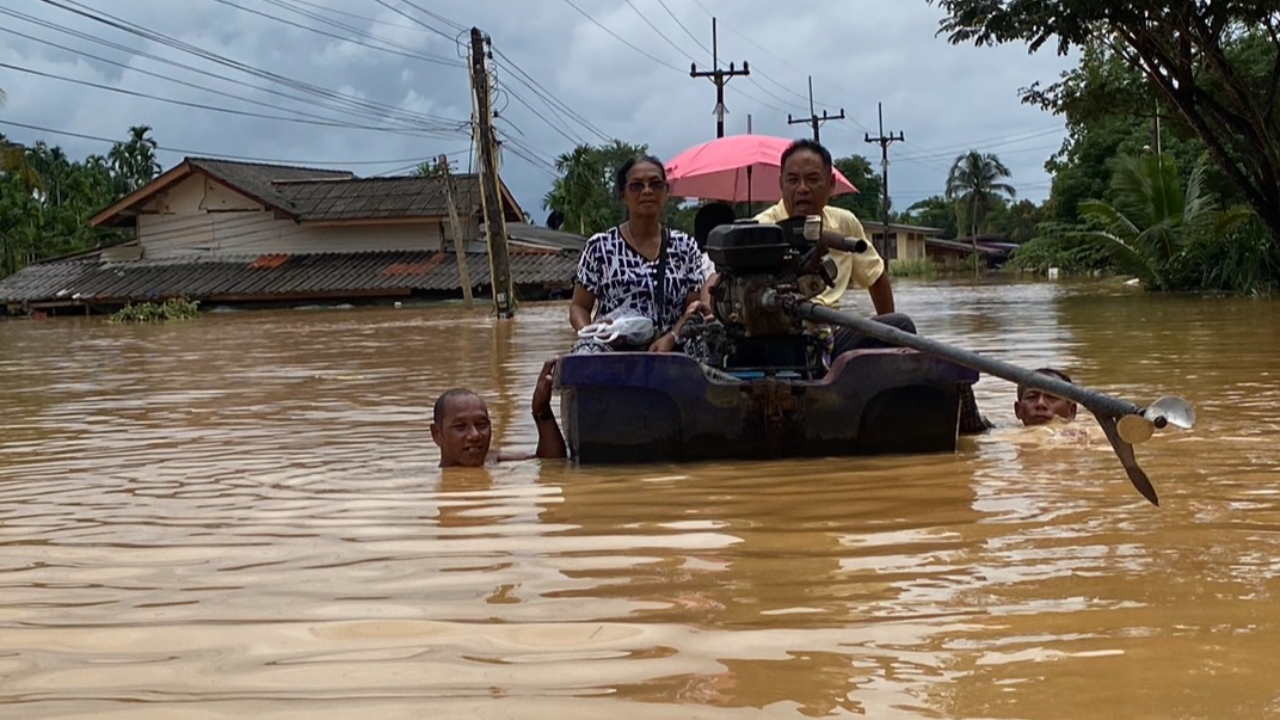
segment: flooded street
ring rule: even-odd
[[[1280,676],[1271,666],[1280,638],[1280,310],[1274,301],[1151,297],[1112,285],[898,283],[898,309],[915,317],[921,333],[1029,367],[1053,364],[1083,384],[1142,403],[1170,393],[1191,399],[1200,415],[1196,430],[1163,432],[1136,451],[1162,498],[1158,509],[1137,495],[1106,443],[1048,438],[1014,427],[1012,384],[985,376],[976,387],[979,405],[1002,429],[967,442],[956,455],[596,469],[530,461],[441,475],[428,429],[431,400],[444,389],[465,384],[486,396],[496,424],[495,447],[531,450],[537,440],[528,405],[538,367],[573,341],[565,304],[529,305],[508,325],[456,308],[211,313],[191,322],[135,327],[82,319],[0,322],[0,704],[14,718],[766,718],[805,717],[1062,719],[1280,718]]]

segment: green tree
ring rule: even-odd
[[[931,196],[910,206],[907,211],[902,217],[903,222],[916,225],[941,229],[943,238],[950,239],[957,237],[958,233],[958,219],[954,202],[948,201],[944,196]]]
[[[883,183],[882,176],[874,171],[871,163],[866,157],[859,155],[852,155],[847,157],[835,159],[833,165],[858,189],[857,193],[836,196],[830,200],[831,205],[849,210],[862,220],[881,221],[883,216],[882,206],[883,202]]]
[[[0,139],[0,147],[6,148],[6,157],[20,156],[17,160],[41,181],[34,185],[24,173],[0,172],[0,277],[21,269],[26,263],[119,241],[127,236],[117,232],[91,228],[88,221],[96,212],[118,200],[136,179],[120,174],[118,167],[126,173],[143,172],[144,164],[131,165],[123,160],[131,156],[130,144],[138,145],[139,133],[131,133],[131,139],[115,144],[108,156],[92,155],[82,161],[72,161],[60,148],[38,141],[26,148]],[[107,160],[111,155],[118,159],[117,164]],[[140,139],[149,142],[144,131]]]
[[[1242,0],[1140,0],[1122,3],[1097,0],[1019,0],[1011,3],[986,0],[928,0],[948,13],[939,26],[953,44],[973,42],[976,46],[1025,41],[1033,52],[1053,40],[1059,53],[1101,42],[1127,66],[1140,72],[1171,108],[1175,109],[1270,231],[1272,257],[1280,261],[1280,133],[1275,132],[1280,94],[1280,22],[1274,2],[1246,2]]]
[[[1011,242],[1022,244],[1031,240],[1035,235],[1038,226],[1048,218],[1046,205],[1040,205],[1025,199],[1009,204],[997,196],[988,220],[988,229],[1005,237]]]
[[[950,169],[946,184],[945,197],[956,205],[958,215],[971,236],[976,236],[985,229],[986,218],[994,202],[1002,196],[1016,197],[1016,188],[1002,180],[1011,176],[1010,170],[994,154],[971,151],[957,157]]]
[[[127,194],[148,183],[160,174],[161,167],[156,157],[157,143],[149,134],[152,128],[144,125],[130,127],[128,141],[114,145],[107,157],[122,194]]]
[[[1150,153],[1138,157],[1127,156],[1117,159],[1112,182],[1115,199],[1112,203],[1094,200],[1081,203],[1081,212],[1089,229],[1081,231],[1081,237],[1099,244],[1115,268],[1139,278],[1150,290],[1187,290],[1187,265],[1195,259],[1187,254],[1199,245],[1230,235],[1247,221],[1251,213],[1244,205],[1220,211],[1215,200],[1204,188],[1206,162],[1198,162],[1191,171],[1184,187],[1173,160]]]
[[[428,160],[421,163],[415,167],[412,174],[417,177],[432,178],[443,176],[444,172],[448,167],[438,159]]]
[[[614,174],[627,160],[648,153],[648,145],[636,145],[613,139],[610,143],[598,146],[581,145],[557,158],[555,164],[558,176],[543,201],[544,209],[558,211],[564,215],[564,227],[567,231],[590,235],[618,224],[624,219],[626,213],[614,189]],[[677,205],[674,201],[667,209],[668,214],[673,213]]]

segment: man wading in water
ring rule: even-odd
[[[567,457],[566,443],[551,408],[553,374],[556,359],[545,362],[539,376],[532,399],[531,407],[539,438],[534,455],[507,455],[491,450],[492,427],[487,408],[482,398],[472,390],[461,388],[446,391],[434,403],[431,431],[433,440],[441,452],[440,467],[478,467],[503,461],[537,458],[554,459]]]

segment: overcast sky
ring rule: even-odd
[[[497,63],[499,127],[506,139],[501,173],[521,204],[541,224],[554,158],[580,141],[597,143],[606,137],[646,144],[663,159],[715,136],[714,88],[710,80],[689,78],[690,63],[709,69],[712,13],[718,18],[720,61],[750,62],[751,76],[732,79],[726,89],[727,133],[745,133],[749,114],[756,133],[798,137],[810,134],[808,125],[787,125],[787,115],[808,116],[806,76],[812,75],[818,113],[844,111],[848,119],[824,123],[821,138],[837,156],[859,153],[879,160],[879,147],[864,143],[864,132],[878,134],[876,102],[883,102],[885,130],[905,133],[906,142],[891,145],[891,192],[897,209],[942,191],[948,166],[957,154],[971,148],[997,153],[1011,169],[1020,196],[1039,201],[1049,193],[1043,163],[1063,139],[1061,120],[1019,103],[1017,90],[1035,81],[1052,82],[1071,62],[1045,52],[1029,56],[1022,45],[995,49],[950,46],[935,33],[941,12],[922,0],[464,0],[9,0],[0,7],[0,64],[0,86],[9,96],[0,113],[0,132],[22,143],[43,139],[77,158],[107,151],[109,143],[55,132],[119,140],[132,124],[151,124],[166,169],[188,154],[224,155],[349,169],[360,175],[405,172],[420,160],[449,152],[461,171],[468,169],[468,76],[455,38],[474,25],[491,35]],[[63,77],[181,102],[186,106],[47,77]],[[70,12],[102,17],[109,13],[150,39]],[[158,42],[160,34],[188,46],[186,52]],[[196,52],[221,55],[232,67],[199,56]],[[295,118],[295,123],[251,114]]]

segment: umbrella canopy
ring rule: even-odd
[[[672,196],[732,202],[777,201],[781,198],[780,181],[782,152],[794,141],[786,138],[748,134],[723,137],[695,146],[681,153],[667,163],[666,170]],[[835,194],[855,193],[856,189],[843,174],[833,168],[836,180]]]

